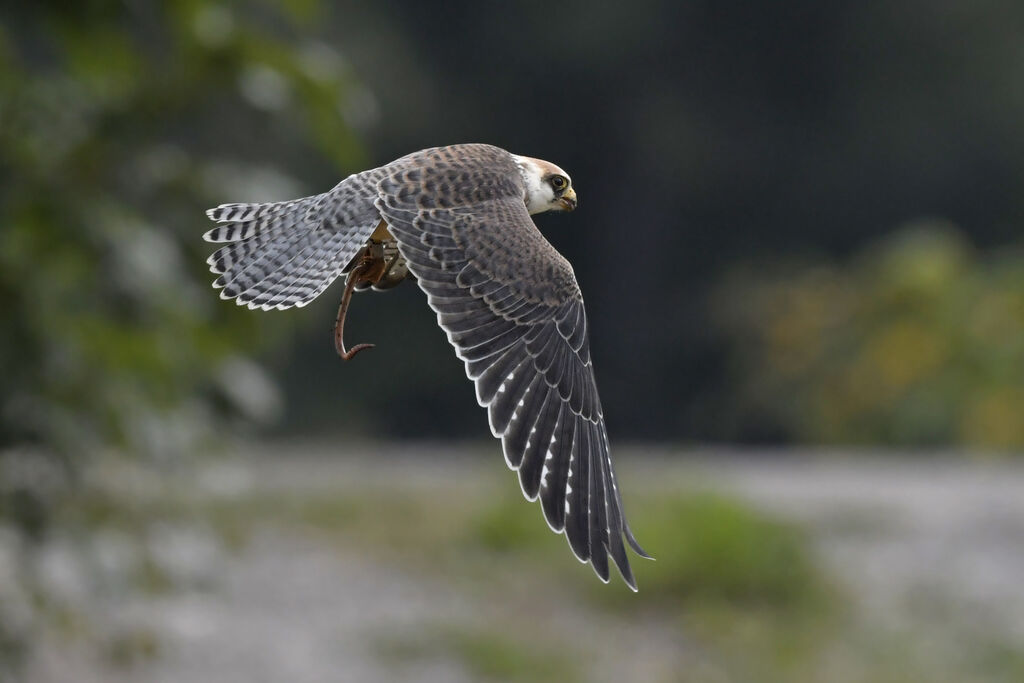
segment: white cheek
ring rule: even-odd
[[[539,188],[538,195],[543,206],[550,206],[554,201],[554,192],[551,187],[546,184],[544,184]]]
[[[544,211],[549,209],[552,205],[554,201],[554,191],[546,184],[538,180],[537,182],[531,184],[528,194],[529,200],[528,209],[531,213]]]

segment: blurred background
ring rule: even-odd
[[[866,0],[858,3],[634,0],[630,3],[528,2],[96,0],[7,4],[0,13],[0,681],[610,680],[697,681],[1015,681],[1024,679],[1024,470],[1017,459],[1024,440],[1024,4]],[[222,302],[208,284],[205,208],[229,201],[272,201],[322,192],[345,176],[427,146],[482,141],[558,163],[571,174],[582,203],[573,215],[536,218],[549,240],[572,261],[588,304],[593,355],[631,525],[658,563],[636,561],[641,593],[599,583],[520,497],[458,362],[415,285],[354,299],[347,339],[378,346],[349,364],[336,358],[330,332],[341,287],[301,310],[260,314]]]

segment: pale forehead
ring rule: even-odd
[[[548,161],[531,157],[521,157],[532,162],[540,169],[542,176],[553,175],[557,174],[569,178],[569,174],[556,165]]]

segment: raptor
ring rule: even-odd
[[[305,306],[343,274],[346,280],[334,331],[336,350],[346,360],[372,345],[344,346],[344,320],[354,290],[391,288],[407,278],[416,280],[476,388],[478,403],[487,409],[491,433],[501,441],[506,463],[517,472],[525,498],[541,501],[544,517],[554,532],[564,533],[576,558],[591,565],[602,581],[609,581],[609,556],[630,588],[637,590],[625,546],[648,558],[630,530],[609,454],[609,440],[594,375],[583,299],[571,265],[540,233],[530,215],[548,211],[572,211],[578,204],[570,176],[556,165],[484,144],[463,144],[417,151],[380,167],[351,175],[326,193],[284,202],[222,205],[206,212],[217,225],[203,236],[208,242],[225,243],[207,259],[222,297],[253,309],[271,310]]]

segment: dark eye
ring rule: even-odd
[[[551,180],[552,187],[557,190],[561,190],[565,188],[567,184],[567,182],[565,178],[561,176],[554,176]]]

